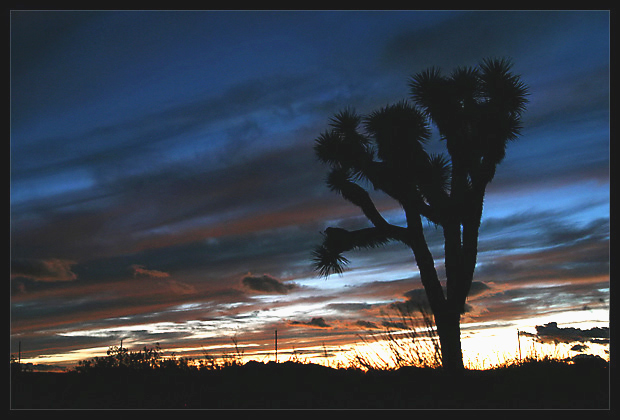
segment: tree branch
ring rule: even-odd
[[[410,242],[407,232],[405,228],[388,223],[378,210],[369,194],[364,188],[348,179],[347,174],[338,169],[331,171],[328,181],[331,189],[339,192],[345,199],[359,207],[364,214],[377,229],[376,232],[391,240],[396,240],[407,244]]]
[[[326,277],[333,273],[339,274],[343,272],[345,266],[349,261],[341,253],[355,249],[374,248],[385,244],[391,240],[395,239],[401,241],[406,241],[406,229],[400,227],[389,225],[383,228],[373,227],[350,231],[340,228],[334,228],[330,227],[325,230],[323,244],[314,249],[313,258],[315,268],[322,276]]]
[[[375,227],[386,227],[390,225],[383,217],[377,209],[375,205],[367,191],[356,183],[352,182],[345,178],[338,178],[334,176],[330,176],[329,182],[333,189],[337,189],[345,199],[358,206]]]
[[[421,280],[432,310],[435,315],[442,313],[446,302],[442,287],[440,283],[434,263],[434,259],[429,249],[423,232],[423,228],[420,213],[406,205],[405,210],[408,225],[407,229],[412,241],[409,244],[413,252],[420,274]]]

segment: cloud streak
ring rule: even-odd
[[[254,292],[282,294],[287,294],[291,290],[295,288],[295,284],[285,284],[281,282],[273,277],[268,275],[256,276],[249,274],[242,278],[242,284],[247,288]]]
[[[314,317],[309,321],[297,321],[299,320],[292,321],[288,324],[295,326],[303,326],[319,328],[330,328],[330,325],[325,321],[323,317]]]
[[[141,265],[135,264],[130,267],[133,273],[133,277],[142,276],[160,278],[169,277],[168,273],[156,270],[147,269]]]

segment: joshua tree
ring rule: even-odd
[[[409,83],[412,102],[402,101],[385,107],[363,116],[350,109],[339,112],[331,119],[330,128],[315,140],[315,151],[319,160],[331,167],[327,180],[327,186],[358,207],[371,223],[371,227],[351,231],[340,228],[326,228],[322,244],[312,253],[316,270],[323,276],[342,272],[348,261],[342,253],[356,249],[373,248],[394,240],[403,243],[412,250],[439,335],[444,370],[463,371],[460,335],[460,320],[472,282],[477,259],[479,230],[486,187],[493,178],[498,164],[504,159],[507,143],[517,138],[521,128],[521,116],[527,102],[527,87],[511,71],[512,63],[504,59],[485,59],[475,68],[458,68],[445,77],[438,68],[432,68],[413,76]],[[442,228],[444,240],[445,290],[441,283],[424,234],[423,218]],[[405,226],[390,224],[380,213],[362,183],[384,192],[398,203],[404,212]],[[437,127],[441,140],[445,141],[447,153],[429,154],[424,148],[431,138],[431,123]]]

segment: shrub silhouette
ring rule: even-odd
[[[90,359],[79,361],[75,369],[77,372],[86,373],[100,373],[120,371],[129,372],[141,372],[157,370],[162,370],[167,371],[176,370],[187,371],[195,368],[191,363],[193,359],[172,357],[165,358],[163,353],[158,342],[155,347],[149,348],[145,346],[140,350],[132,352],[122,346],[113,346],[109,347],[106,357],[97,357]]]

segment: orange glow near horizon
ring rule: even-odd
[[[517,335],[519,331],[523,333],[533,333],[531,325],[541,325],[545,317],[521,320],[506,326],[494,326],[479,324],[464,324],[462,330],[462,343],[464,364],[467,368],[482,370],[521,359],[548,357],[564,359],[580,353],[570,350],[573,344],[559,343],[551,344],[539,342],[530,337]],[[305,363],[314,363],[336,368],[358,367],[363,368],[362,361],[377,368],[396,368],[394,348],[390,346],[390,342],[383,339],[385,333],[377,332],[364,337],[330,338],[322,340],[320,336],[304,339],[292,339],[281,333],[277,358],[278,362],[295,361]],[[195,346],[168,348],[162,347],[165,357],[174,354],[180,357],[188,357],[198,361],[208,355],[218,360],[234,359],[243,363],[252,360],[264,363],[277,360],[272,337],[254,342],[244,342],[241,335],[238,342],[233,344],[230,340],[209,346]],[[54,355],[42,355],[30,358],[21,358],[22,363],[57,365],[71,368],[80,361],[96,357],[105,357],[109,347],[96,347],[76,350]],[[598,321],[593,321],[574,311],[557,314],[558,325],[577,325],[585,329],[603,325]],[[424,342],[402,343],[402,351],[419,351],[431,361],[432,344],[426,339]],[[597,355],[609,362],[608,346],[597,344],[589,344],[587,354]],[[132,351],[138,351],[145,346],[137,343],[124,343]],[[607,310],[599,310],[589,318],[600,318],[608,315]]]

